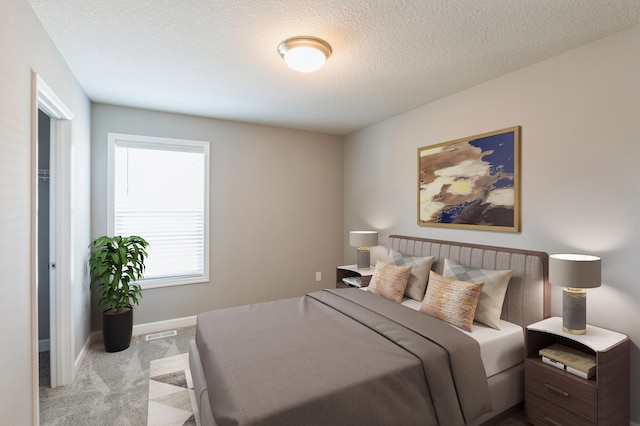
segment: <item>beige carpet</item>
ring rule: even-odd
[[[148,426],[190,426],[199,424],[197,413],[197,409],[188,360],[188,353],[150,361],[149,375]]]

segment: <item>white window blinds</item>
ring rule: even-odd
[[[145,288],[206,281],[208,277],[208,143],[205,142],[109,134],[112,164],[112,229],[114,235],[139,235],[149,242],[146,270],[142,284]]]

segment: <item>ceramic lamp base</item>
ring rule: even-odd
[[[361,247],[357,249],[357,268],[360,269],[370,269],[371,266],[370,261],[370,251],[368,247]]]
[[[567,333],[579,335],[586,334],[586,291],[582,289],[570,288],[568,287],[563,289],[563,331]]]

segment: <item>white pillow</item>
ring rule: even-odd
[[[503,304],[509,281],[512,274],[512,270],[487,270],[474,268],[460,264],[449,259],[444,259],[443,276],[449,278],[453,278],[457,280],[471,282],[484,283],[475,313],[474,320],[496,329],[500,329],[500,318]]]
[[[416,257],[407,255],[394,250],[395,249],[390,249],[387,262],[400,266],[411,266],[411,274],[404,295],[417,301],[422,301],[424,297],[430,270],[434,260],[434,256],[426,257]]]

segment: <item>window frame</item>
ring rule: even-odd
[[[203,266],[203,273],[198,275],[143,279],[138,281],[142,289],[158,288],[209,282],[209,264],[210,208],[209,186],[210,182],[210,142],[203,141],[169,138],[108,132],[107,193],[107,235],[114,235],[115,225],[115,146],[150,149],[161,149],[171,151],[171,147],[184,150],[202,152],[204,156],[204,217]]]

